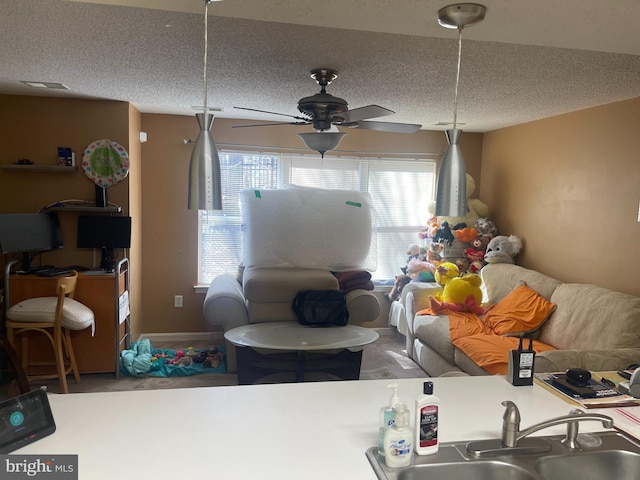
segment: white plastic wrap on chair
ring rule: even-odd
[[[243,260],[246,267],[296,267],[337,271],[364,270],[375,271],[377,264],[376,238],[373,234],[376,226],[369,193],[346,190],[333,190],[289,185],[285,188],[274,190],[245,189],[240,193],[243,227]]]
[[[55,314],[57,303],[57,297],[38,297],[22,301],[11,307],[7,313],[7,318],[14,321],[21,322],[53,322],[55,319]],[[71,298],[64,298],[62,326],[71,330],[82,330],[90,326],[93,337],[95,330],[95,319],[93,311],[83,304]]]

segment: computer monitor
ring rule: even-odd
[[[22,253],[22,270],[27,273],[31,271],[32,254],[53,250],[64,247],[57,215],[53,213],[12,213],[10,214],[0,214],[0,252],[4,254]]]
[[[100,268],[105,271],[112,272],[115,266],[115,249],[122,248],[130,248],[131,238],[131,217],[127,216],[114,216],[90,215],[90,216],[78,216],[77,241],[77,248],[101,248],[101,261]]]

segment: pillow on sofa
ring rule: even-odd
[[[488,310],[482,318],[482,322],[489,327],[498,335],[526,332],[532,332],[540,328],[556,307],[556,304],[547,300],[523,282],[499,302]]]

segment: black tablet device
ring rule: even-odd
[[[9,453],[53,433],[56,428],[49,402],[45,390],[39,389],[6,400],[0,403],[0,453]]]

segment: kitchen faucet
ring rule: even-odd
[[[560,442],[570,449],[577,449],[578,423],[582,421],[601,421],[604,428],[613,428],[613,419],[605,415],[592,413],[586,414],[582,410],[576,409],[572,410],[569,414],[538,423],[524,430],[520,430],[520,414],[518,408],[514,402],[506,400],[501,403],[506,407],[503,417],[502,438],[502,444],[506,447],[517,447],[519,441],[533,433],[545,428],[566,423],[567,425],[567,432],[566,437]]]

